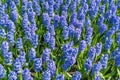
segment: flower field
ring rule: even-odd
[[[120,0],[0,0],[0,80],[120,80]]]

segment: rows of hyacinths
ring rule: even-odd
[[[0,80],[120,80],[120,0],[0,0]]]

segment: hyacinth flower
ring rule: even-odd
[[[61,66],[64,71],[65,71],[75,63],[76,61],[75,57],[69,56],[68,55],[69,59],[68,57],[63,64]]]
[[[112,43],[112,39],[109,37],[108,37],[105,39],[104,48],[106,50],[110,49]]]
[[[10,31],[7,33],[7,41],[10,42],[8,43],[13,45],[14,43],[14,33]]]
[[[30,62],[34,60],[36,57],[36,52],[34,48],[30,48],[32,49],[29,49],[28,53],[29,59]]]
[[[54,5],[54,0],[48,0],[48,4],[50,5]]]
[[[119,45],[120,47],[120,32],[119,32],[116,37],[115,43],[116,41],[118,47]]]
[[[85,40],[81,40],[79,44],[79,51],[84,51],[87,45],[86,46],[86,41]]]
[[[4,54],[4,64],[11,65],[13,60],[12,59],[13,57],[12,52],[6,52],[8,53]]]
[[[27,6],[28,0],[22,0],[22,4],[21,11],[21,15],[23,15],[27,10]]]
[[[66,40],[67,40],[69,36],[69,30],[67,26],[64,26],[63,28],[62,35],[65,41]]]
[[[77,23],[77,13],[75,12],[71,14],[70,20],[70,24],[73,24],[75,27]]]
[[[50,56],[51,50],[47,48],[45,48],[42,53],[42,62],[45,62],[49,60],[50,58]]]
[[[111,55],[113,59],[119,54],[120,54],[120,48],[118,46],[114,51],[113,50]]]
[[[5,38],[6,36],[6,34],[5,29],[0,29],[0,36],[1,38]]]
[[[73,38],[75,33],[75,29],[74,25],[71,24],[68,26],[69,28],[68,27],[69,31],[69,37],[72,38]]]
[[[119,67],[120,65],[120,54],[116,55],[116,57],[114,59],[115,62],[115,66]]]
[[[99,33],[102,35],[106,30],[106,25],[103,23],[99,23],[98,28]]]
[[[54,61],[52,60],[48,60],[47,63],[47,70],[49,70],[51,74],[52,78],[55,74],[56,70],[56,66]]]
[[[85,14],[84,14],[82,9],[80,8],[78,11],[78,19],[80,22],[84,22],[85,18]]]
[[[45,27],[48,27],[50,24],[51,19],[50,18],[48,14],[49,13],[43,13],[42,16],[42,22]]]
[[[4,77],[5,75],[5,70],[2,64],[0,64],[0,79]]]
[[[17,57],[13,62],[13,70],[17,73],[21,73],[22,71],[22,65],[19,59]]]
[[[20,50],[23,48],[22,39],[23,38],[17,38],[16,43],[16,47],[19,51]]]
[[[72,76],[71,80],[80,80],[81,78],[81,73],[77,71],[75,72],[74,73]]]
[[[100,62],[103,69],[107,68],[108,56],[108,54],[105,54],[101,57]]]
[[[100,42],[101,43],[97,43],[95,47],[97,55],[101,55],[100,54],[102,50],[102,43]]]
[[[42,4],[43,12],[47,12],[49,7],[48,1],[44,1]]]
[[[36,34],[34,35],[32,35],[32,37],[30,41],[32,46],[32,47],[36,48],[38,45],[38,35]]]
[[[86,60],[84,64],[85,70],[86,68],[86,73],[87,73],[91,70],[92,66],[92,62],[89,58],[87,59]]]
[[[58,15],[54,15],[54,20],[53,18],[54,23],[54,27],[57,27],[59,22],[60,22],[60,16]]]
[[[66,20],[66,16],[65,15],[61,15],[60,18],[60,26],[63,27],[68,25]]]
[[[7,53],[9,49],[9,45],[7,41],[3,41],[1,45],[2,56],[3,56]]]
[[[56,76],[56,80],[64,80],[64,75],[63,74],[59,74]]]
[[[48,12],[48,13],[50,17],[54,16],[54,5],[49,5]]]
[[[34,0],[33,2],[33,6],[34,12],[37,14],[35,15],[40,15],[40,11],[41,9],[38,2],[36,1],[38,0]]]
[[[55,34],[54,25],[50,25],[47,30],[48,30],[53,37]]]
[[[102,67],[101,63],[99,62],[97,63],[95,63],[92,68],[91,76],[93,76],[95,74],[99,73]]]
[[[42,58],[35,58],[34,61],[34,71],[36,72],[40,72],[42,69]]]
[[[33,80],[32,76],[31,78],[31,73],[28,68],[25,68],[22,72],[22,79],[25,80]]]
[[[85,40],[88,45],[90,45],[93,32],[93,28],[89,27],[86,29],[86,31]]]
[[[14,71],[10,71],[8,75],[8,80],[17,80],[17,75]]]
[[[89,51],[88,52],[87,58],[88,58],[93,61],[96,54],[96,49],[94,47],[90,47]]]
[[[26,62],[25,53],[25,51],[24,53],[21,49],[19,52],[18,58],[20,61],[22,65]]]
[[[81,36],[81,31],[82,33],[81,29],[77,28],[76,29],[74,33],[74,37],[77,42],[79,40]]]
[[[51,36],[48,43],[49,47],[53,50],[55,49],[55,40],[54,36]]]
[[[100,76],[99,77],[99,73],[98,72],[95,76],[94,80],[102,80]]]
[[[42,80],[51,80],[51,74],[49,70],[47,70],[43,72],[42,75]]]
[[[44,42],[47,43],[49,42],[51,35],[49,31],[47,31],[44,35]]]
[[[117,3],[117,7],[120,8],[120,0],[118,0]]]
[[[90,27],[91,26],[91,22],[90,18],[87,18],[85,21],[84,25],[86,26],[84,27]]]
[[[72,1],[70,7],[70,13],[71,13],[75,12],[76,8],[77,4],[76,6],[76,1]]]

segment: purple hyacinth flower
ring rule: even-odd
[[[16,43],[16,48],[19,50],[23,48],[22,42],[22,38],[17,38]]]
[[[4,64],[11,65],[12,63],[12,59],[13,57],[12,52],[6,52],[8,53],[4,54]]]
[[[60,16],[58,15],[54,15],[54,26],[57,27],[59,22],[60,22]]]
[[[36,35],[33,35],[30,41],[32,46],[35,48],[38,46],[38,35],[34,34]]]
[[[116,37],[116,40],[117,46],[120,46],[120,32],[119,32]]]
[[[10,17],[13,22],[15,22],[18,18],[18,14],[16,10],[12,10],[14,11],[10,11]]]
[[[99,73],[100,69],[101,71],[102,65],[99,61],[98,63],[95,63],[92,68],[92,72],[91,75],[92,77],[95,73]]]
[[[75,72],[74,73],[72,76],[71,80],[80,80],[81,78],[81,73],[77,71]]]
[[[41,9],[38,2],[37,1],[33,1],[33,5],[34,13],[35,11],[36,15],[40,15],[40,11]]]
[[[89,58],[85,61],[84,66],[86,70],[86,74],[87,73],[91,70],[92,66],[92,62]]]
[[[76,62],[76,61],[75,57],[69,56],[69,59],[68,57],[66,61],[65,59],[65,61],[61,66],[64,71],[65,71]]]
[[[6,36],[6,34],[5,29],[0,29],[0,36],[1,38],[5,38]]]
[[[77,42],[79,40],[81,36],[81,31],[82,33],[81,29],[77,28],[76,29],[74,33],[74,37]]]
[[[1,45],[2,56],[3,56],[7,53],[9,49],[9,45],[7,41],[3,41]]]
[[[42,59],[41,58],[37,58],[35,59],[34,60],[34,71],[39,72],[42,70]]]
[[[29,58],[30,63],[32,61],[36,58],[36,52],[34,48],[31,48],[31,50],[30,48],[28,52]]]
[[[49,42],[51,35],[49,31],[47,31],[44,35],[44,42],[47,43]]]
[[[63,74],[59,74],[56,76],[56,80],[64,80],[64,75]]]
[[[10,71],[8,75],[8,80],[17,80],[17,75],[14,71]]]
[[[19,52],[18,58],[20,61],[22,65],[26,62],[25,53],[25,51],[24,53],[21,49]]]
[[[22,66],[20,60],[17,58],[16,58],[13,63],[13,68],[16,73],[21,73],[22,71]]]
[[[100,55],[102,48],[102,43],[97,43],[95,48],[96,50],[97,55]]]
[[[120,65],[120,54],[119,54],[115,57],[114,61],[115,59],[115,66],[119,67]]]
[[[14,43],[14,33],[10,31],[7,33],[7,39],[8,43],[13,45]]]
[[[43,72],[42,75],[42,80],[51,80],[51,75],[49,70],[47,70]]]
[[[45,62],[49,60],[50,58],[50,56],[51,50],[47,48],[45,48],[42,53],[42,61]]]
[[[5,71],[4,67],[0,64],[0,79],[4,77],[5,75]]]
[[[87,57],[91,60],[93,61],[96,53],[96,49],[94,47],[90,47],[90,49],[89,49]]]
[[[33,80],[32,76],[31,78],[31,73],[28,68],[25,68],[22,72],[22,79],[25,80]]]
[[[48,60],[47,63],[47,70],[49,70],[51,74],[52,78],[55,74],[56,70],[56,66],[54,61],[52,60]]]
[[[65,41],[66,40],[67,40],[69,36],[69,28],[66,26],[63,27],[62,35]]]
[[[107,67],[108,55],[109,54],[105,54],[101,57],[100,62],[101,64],[103,69],[106,69]]]
[[[109,37],[108,37],[105,39],[104,48],[106,50],[110,49],[112,43],[112,39]]]
[[[49,13],[43,13],[42,16],[42,22],[45,27],[48,27],[50,24],[50,20],[51,20],[48,14]]]
[[[86,48],[87,44],[86,46],[86,41],[85,40],[81,40],[79,44],[79,50],[82,51]]]

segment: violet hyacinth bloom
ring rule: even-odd
[[[96,50],[97,55],[101,55],[100,54],[102,50],[102,43],[97,43],[95,48]]]
[[[19,50],[23,48],[22,42],[22,38],[17,38],[16,43],[16,48]]]
[[[0,29],[0,36],[1,38],[5,38],[6,36],[6,34],[5,29]]]
[[[2,56],[3,56],[7,53],[9,49],[9,45],[7,41],[3,41],[1,45]]]
[[[16,58],[13,63],[13,68],[16,73],[21,73],[22,71],[22,66],[20,60],[17,58]]]
[[[42,59],[40,58],[35,58],[34,61],[34,69],[36,72],[40,72],[42,69]]]
[[[93,61],[96,54],[96,49],[93,47],[91,47],[88,52],[88,53],[87,57],[91,60]]]
[[[50,59],[50,54],[51,50],[47,48],[45,48],[42,53],[42,62],[46,62],[47,61]]]
[[[108,36],[105,40],[104,49],[106,50],[110,49],[112,43],[112,39],[109,37]]]
[[[116,37],[116,40],[117,46],[120,46],[120,32],[119,32]]]
[[[86,46],[86,41],[85,40],[81,40],[79,44],[79,50],[82,51],[86,48],[87,44]]]
[[[42,75],[42,80],[51,80],[51,75],[49,70],[47,70],[43,72]]]
[[[36,52],[34,48],[30,48],[32,49],[29,49],[28,53],[29,59],[29,61],[33,61],[36,57]]]
[[[31,78],[31,73],[28,68],[25,68],[22,72],[22,79],[25,80],[33,80],[32,76]]]
[[[59,74],[56,76],[56,80],[64,80],[64,75],[63,74]]]
[[[80,80],[81,78],[81,73],[77,71],[75,72],[74,73],[72,76],[71,80]]]
[[[84,66],[86,70],[86,74],[87,73],[91,70],[92,66],[92,60],[90,60],[89,58],[85,61]]]
[[[91,40],[93,32],[93,28],[89,27],[86,29],[86,31],[85,40],[88,45],[90,45]]]
[[[35,0],[33,2],[33,6],[34,12],[37,14],[35,15],[40,15],[41,7],[40,9],[39,3]]]
[[[4,77],[5,75],[5,71],[4,67],[0,64],[0,79]]]
[[[9,65],[13,64],[12,63],[12,59],[13,57],[12,52],[6,52],[8,53],[4,54],[4,64]]]
[[[22,65],[26,62],[25,53],[25,51],[24,53],[21,49],[19,52],[18,58],[20,61]]]
[[[100,62],[103,69],[106,69],[108,60],[108,54],[105,54],[101,57]]]
[[[47,70],[49,70],[51,74],[52,78],[55,74],[56,70],[56,66],[54,61],[52,60],[48,60],[47,63]]]
[[[17,80],[17,75],[14,71],[10,71],[8,75],[8,80]]]

